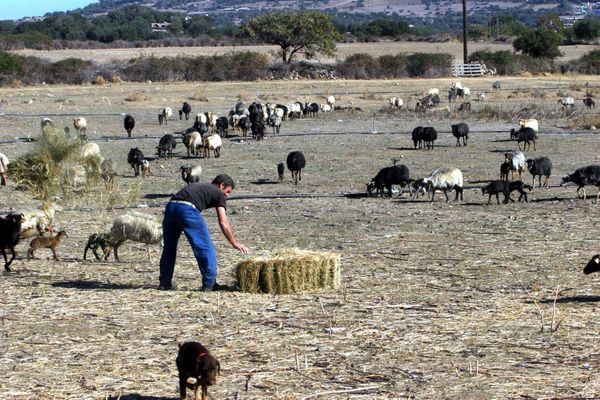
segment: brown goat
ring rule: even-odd
[[[58,244],[59,244],[63,237],[68,236],[64,230],[60,230],[54,237],[37,237],[33,239],[30,243],[30,247],[28,250],[27,259],[34,258],[34,250],[41,248],[48,248],[52,250],[54,260],[59,260],[56,254],[56,248]]]
[[[203,345],[198,342],[187,342],[180,345],[176,362],[179,375],[179,380],[180,396],[182,400],[186,400],[186,387],[194,389],[196,400],[200,399],[204,400],[208,400],[208,386],[216,384],[217,374],[220,374],[220,364],[209,352]],[[198,394],[201,387],[201,398]]]

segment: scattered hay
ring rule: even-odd
[[[188,98],[188,99],[193,101],[204,102],[208,102],[209,100],[207,96],[202,92],[201,91],[197,91]]]
[[[257,257],[243,261],[236,266],[236,275],[241,291],[253,293],[283,294],[339,288],[341,284],[340,253],[318,252],[295,249],[283,249],[272,254],[268,257]]]
[[[144,90],[137,92],[135,92],[131,94],[125,98],[125,101],[130,102],[137,102],[146,101],[150,99],[150,97],[146,94]]]

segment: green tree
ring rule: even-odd
[[[547,58],[552,59],[561,55],[558,47],[563,41],[564,37],[563,35],[552,30],[542,29],[538,29],[534,30],[531,30],[520,36],[513,42],[514,51],[520,51],[525,54],[538,58]]]
[[[538,19],[537,24],[537,28],[539,29],[553,31],[563,36],[564,39],[565,29],[564,25],[557,14],[550,13],[542,16]]]
[[[336,42],[341,36],[333,24],[333,16],[321,12],[311,11],[302,11],[298,12],[280,12],[268,14],[250,20],[244,31],[250,36],[266,43],[280,46],[279,54],[284,62],[289,64],[295,55],[299,53],[310,59],[317,53],[333,56],[336,50]]]
[[[596,18],[590,18],[586,18],[579,21],[574,24],[573,29],[575,35],[577,39],[582,40],[594,40],[600,37],[600,20]]]

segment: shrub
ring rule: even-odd
[[[534,58],[526,55],[516,54],[510,51],[502,51],[492,52],[484,50],[471,53],[469,60],[473,62],[481,60],[490,68],[495,68],[498,74],[505,75],[517,75],[526,72],[538,73],[543,72],[551,72],[555,70],[554,64],[551,60]]]
[[[374,75],[378,69],[378,63],[371,55],[364,53],[358,53],[349,56],[339,65],[338,70],[343,76],[349,79],[368,79]]]
[[[23,57],[4,52],[0,52],[0,74],[5,75],[10,75],[22,72]]]
[[[92,71],[92,62],[75,58],[68,58],[51,64],[47,71],[48,73],[45,80],[50,83],[82,84],[91,81]]]
[[[453,57],[449,54],[441,53],[415,53],[407,57],[407,71],[409,77],[417,77],[432,78],[444,76],[447,76],[451,68]]]

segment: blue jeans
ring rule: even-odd
[[[186,204],[169,202],[166,207],[163,223],[163,238],[164,246],[160,261],[160,284],[167,286],[171,285],[171,281],[173,276],[177,252],[178,243],[182,230],[190,243],[198,264],[199,269],[202,275],[203,288],[207,290],[211,290],[215,284],[218,272],[216,252],[208,227],[201,213],[193,206]]]

